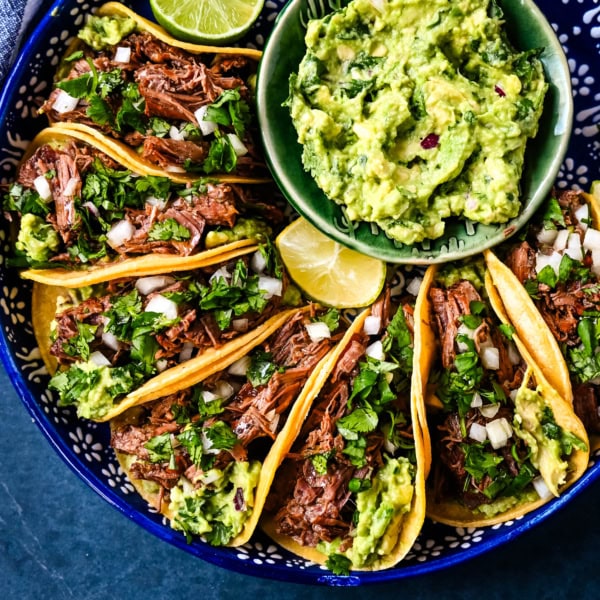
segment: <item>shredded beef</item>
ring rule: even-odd
[[[576,386],[573,393],[574,411],[581,420],[586,430],[590,433],[600,434],[600,399],[598,393],[598,385],[587,383]]]
[[[144,114],[150,119],[154,118],[165,119],[178,126],[183,121],[197,125],[195,111],[203,105],[214,103],[224,91],[236,89],[246,102],[251,101],[251,93],[246,81],[252,73],[253,65],[251,60],[241,55],[216,56],[192,54],[169,45],[146,32],[130,34],[118,44],[131,47],[131,58],[127,64],[117,63],[112,59],[112,49],[94,54],[87,50],[97,71],[108,72],[119,69],[124,82],[135,84],[144,102]],[[74,110],[60,114],[52,107],[61,91],[55,88],[41,109],[47,113],[52,121],[78,122],[93,127],[134,147],[142,147],[141,155],[147,160],[162,167],[170,167],[182,165],[188,161],[200,166],[208,156],[209,144],[201,140],[191,141],[158,137],[148,125],[147,131],[141,131],[139,124],[133,132],[121,125],[107,121],[99,125],[87,115],[88,103],[83,98]],[[239,158],[236,168],[237,173],[246,175],[256,173],[260,176],[266,176],[267,172],[258,144],[256,126],[250,126],[251,131],[246,131],[243,141],[248,149],[248,155]],[[66,79],[70,80],[90,71],[90,67],[85,58],[74,62]],[[123,101],[118,93],[108,94],[103,98],[116,116]]]
[[[458,318],[464,315],[471,314],[470,305],[471,301],[481,301],[480,295],[471,283],[466,280],[462,280],[447,289],[434,286],[430,288],[429,295],[432,303],[433,313],[442,351],[442,364],[444,369],[450,369],[454,364],[456,354],[455,341],[460,323]]]
[[[463,504],[469,508],[474,509],[483,504],[489,504],[492,500],[483,492],[492,483],[492,479],[486,476],[478,483],[465,469],[466,456],[464,446],[475,443],[469,436],[469,430],[474,423],[484,426],[489,422],[504,417],[511,423],[513,419],[513,408],[506,406],[501,406],[497,414],[491,418],[486,418],[476,409],[469,410],[465,416],[465,434],[464,438],[459,415],[455,412],[448,414],[443,421],[437,428],[438,434],[438,439],[436,443],[440,463],[436,467],[436,475],[433,479],[437,482],[438,488],[434,491],[438,498],[449,496],[462,500]],[[520,469],[511,452],[511,445],[493,451],[490,446],[486,448],[486,452],[492,452],[503,459],[497,467],[499,471],[506,471],[512,477],[518,475]],[[518,455],[522,458],[527,456],[528,451],[524,442],[519,438],[515,436],[512,441],[516,444]]]
[[[250,450],[256,457],[257,447],[253,446],[254,440],[263,439],[273,440],[283,427],[291,405],[316,365],[332,347],[334,339],[326,339],[313,343],[307,334],[302,313],[298,312],[281,328],[287,335],[275,334],[263,344],[262,350],[278,357],[278,369],[265,384],[255,387],[249,382],[243,383],[228,402],[224,404],[224,412],[204,419],[203,426],[209,427],[218,421],[226,423],[236,433],[238,441],[233,448],[219,451],[211,468],[223,469],[233,460],[239,461],[247,460]],[[166,490],[175,485],[182,474],[194,485],[202,485],[202,477],[204,473],[199,465],[195,464],[183,446],[176,445],[176,470],[167,463],[148,463],[150,456],[145,444],[148,440],[167,431],[176,436],[185,427],[185,423],[178,423],[173,405],[178,405],[193,412],[198,407],[193,403],[193,390],[187,389],[135,409],[138,413],[113,428],[110,444],[117,450],[137,457],[132,467],[132,476],[157,482]],[[210,390],[219,382],[233,378],[224,370],[209,377],[203,383],[204,389]]]

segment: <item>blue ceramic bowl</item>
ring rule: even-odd
[[[406,559],[395,568],[379,572],[357,572],[348,577],[337,577],[322,568],[291,555],[258,532],[249,543],[239,548],[215,548],[199,540],[188,544],[182,534],[175,531],[137,495],[121,470],[110,447],[108,425],[79,420],[72,409],[56,407],[56,398],[47,389],[48,376],[43,365],[31,325],[31,288],[0,258],[0,354],[4,367],[33,420],[68,467],[111,505],[145,529],[169,543],[204,560],[224,568],[256,576],[286,581],[329,585],[352,586],[397,580],[450,567],[510,541],[523,532],[546,519],[600,477],[600,464],[592,464],[584,476],[560,498],[519,520],[486,529],[451,528],[428,522]],[[81,23],[90,4],[87,0],[58,0],[24,46],[16,64],[0,93],[0,183],[7,183],[14,175],[17,164],[29,142],[46,124],[44,119],[36,116],[36,110],[48,93],[55,68],[70,38]],[[582,116],[575,129],[571,148],[561,171],[558,185],[564,186],[576,183],[586,188],[590,180],[598,178],[598,168],[590,157],[597,151],[590,133],[600,115],[594,108],[593,78],[586,67],[587,54],[594,52],[593,37],[589,34],[589,46],[583,54],[570,56],[574,62],[574,73],[579,74],[575,98]],[[568,31],[575,30],[591,33],[592,24],[584,19],[583,7],[565,7],[554,0],[546,0],[547,7]],[[283,3],[269,0],[261,17],[245,42],[261,48]],[[0,231],[1,257],[9,255],[8,224],[3,222]],[[140,0],[131,4],[133,8],[148,16],[148,4]]]
[[[503,241],[526,223],[550,191],[568,146],[573,115],[573,109],[569,67],[558,39],[540,9],[530,0],[497,0],[503,11],[508,37],[518,50],[544,48],[541,58],[550,87],[547,96],[537,136],[528,143],[521,189],[522,210],[518,216],[506,223],[495,225],[483,225],[456,219],[448,219],[444,236],[412,245],[401,244],[389,238],[375,224],[350,222],[339,205],[329,200],[302,165],[302,149],[287,108],[283,104],[289,94],[289,75],[296,71],[306,50],[304,39],[307,20],[322,17],[346,2],[342,0],[317,1],[311,0],[291,0],[281,12],[266,46],[258,73],[257,86],[258,113],[263,141],[272,173],[282,191],[297,211],[325,234],[343,244],[364,253],[389,262],[422,264],[445,262],[478,253]]]

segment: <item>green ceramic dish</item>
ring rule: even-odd
[[[277,19],[273,32],[267,42],[258,72],[257,87],[258,113],[263,141],[272,173],[282,191],[296,210],[325,234],[346,246],[389,262],[423,264],[444,262],[475,254],[502,242],[526,223],[551,189],[567,149],[573,118],[573,105],[569,68],[561,46],[552,28],[535,4],[529,0],[497,0],[504,13],[508,35],[514,45],[521,50],[544,47],[541,58],[550,85],[537,137],[528,142],[524,172],[521,184],[523,209],[518,217],[504,224],[488,226],[457,219],[447,221],[445,236],[409,246],[391,240],[374,225],[365,223],[350,223],[339,206],[326,197],[303,167],[301,157],[302,151],[287,108],[282,105],[288,95],[290,74],[297,70],[305,51],[304,35],[307,19],[320,17],[340,7],[344,0],[290,0]]]

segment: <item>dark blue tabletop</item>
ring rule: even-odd
[[[550,519],[506,545],[463,564],[425,576],[361,589],[329,589],[270,581],[230,572],[202,561],[156,538],[130,521],[85,485],[60,459],[31,420],[4,371],[0,370],[0,589],[11,599],[46,598],[50,600],[75,599],[82,600],[172,598],[179,600],[256,598],[260,594],[266,597],[307,598],[360,598],[365,592],[385,598],[441,598],[448,600],[527,598],[568,598],[585,599],[598,598],[600,543],[600,486],[592,486]]]

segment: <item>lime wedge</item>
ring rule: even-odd
[[[259,16],[264,4],[264,0],[150,0],[150,5],[155,18],[173,37],[193,43],[204,44],[223,45],[238,40],[247,32]]]
[[[325,305],[340,308],[361,307],[369,305],[377,299],[385,283],[386,267],[384,262],[345,247],[327,237],[302,218],[294,221],[281,232],[276,240],[276,245],[291,278],[309,297]]]

